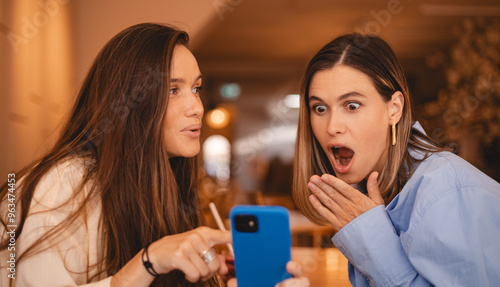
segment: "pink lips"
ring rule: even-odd
[[[195,124],[187,127],[180,131],[183,133],[192,138],[196,138],[200,137],[202,124]]]

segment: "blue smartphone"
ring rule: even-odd
[[[291,259],[291,236],[289,220],[289,213],[286,208],[279,206],[256,206],[242,205],[233,207],[230,212],[231,228],[233,242],[235,271],[238,287],[250,287],[260,286],[265,287],[272,286],[284,280],[293,277],[286,270],[286,265]]]

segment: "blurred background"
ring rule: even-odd
[[[191,37],[190,47],[197,58],[204,78],[205,128],[202,138],[203,176],[200,187],[205,204],[214,200],[224,218],[232,205],[243,203],[284,205],[293,211],[294,205],[291,199],[291,168],[297,125],[299,83],[308,61],[326,43],[341,34],[355,32],[378,34],[387,40],[394,49],[405,70],[409,84],[416,116],[434,139],[453,148],[455,152],[498,181],[500,177],[500,5],[499,0],[363,0],[345,1],[323,0],[146,0],[142,1],[120,0],[0,0],[0,176],[18,170],[48,149],[57,135],[59,124],[73,103],[79,86],[93,59],[104,44],[122,29],[140,22],[170,23],[188,31]],[[328,245],[329,229],[310,229],[306,220],[293,212],[297,238],[294,245]]]

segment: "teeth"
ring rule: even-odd
[[[338,158],[338,151],[339,147],[333,147],[332,150],[333,153],[335,158]]]
[[[335,158],[336,163],[342,166],[346,166],[350,163],[351,159],[342,158],[342,164],[341,162],[341,158]]]
[[[348,166],[352,159],[352,157],[342,157],[340,154],[339,150],[345,148],[344,146],[335,146],[331,148],[331,149],[334,156],[334,159],[337,164],[341,166]]]

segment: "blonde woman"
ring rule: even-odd
[[[389,45],[379,37],[349,34],[337,38],[323,47],[308,64],[302,83],[298,136],[295,155],[293,196],[299,209],[314,222],[331,225],[337,231],[331,240],[349,260],[349,278],[353,286],[500,286],[500,207],[500,185],[464,160],[440,147],[426,135],[421,126],[413,121],[408,87],[402,69]]]

